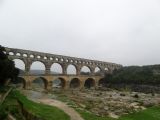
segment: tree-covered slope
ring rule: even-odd
[[[141,66],[143,67],[138,66],[134,66],[124,67],[118,70],[115,70],[112,75],[106,75],[106,79],[107,83],[117,83],[134,84],[148,84],[155,85],[160,84],[160,65],[152,65],[148,66]]]

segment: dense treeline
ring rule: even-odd
[[[8,55],[7,55],[4,47],[0,45],[0,87],[5,85],[7,81],[8,79],[9,81],[9,79],[13,81],[14,80],[16,79],[19,73],[19,69],[15,68],[15,65],[13,61],[8,58]]]
[[[124,67],[118,70],[115,70],[112,75],[108,74],[107,76],[106,74],[106,83],[123,84],[142,84],[155,85],[160,84],[160,65],[152,65],[148,66],[141,66],[143,67],[138,66],[134,66]]]

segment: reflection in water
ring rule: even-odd
[[[52,87],[55,88],[60,88],[61,86],[61,80],[57,79],[53,81]]]
[[[32,89],[37,91],[41,91],[45,90],[46,85],[46,81],[42,78],[36,78],[32,83]]]
[[[59,78],[55,80],[53,80],[52,85],[53,88],[64,88],[66,83],[64,79],[63,78]]]

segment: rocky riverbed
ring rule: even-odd
[[[99,116],[108,116],[112,117],[117,118],[122,115],[125,114],[131,113],[137,111],[143,110],[147,108],[148,107],[159,105],[160,105],[160,94],[148,94],[137,92],[118,91],[110,89],[110,90],[105,91],[101,90],[91,90],[71,91],[63,92],[63,94],[76,103],[76,107],[80,109],[84,109],[89,111]]]
[[[92,89],[92,90],[85,89],[83,90],[74,90],[64,91],[58,90],[58,93],[56,90],[50,93],[43,92],[30,90],[31,91],[23,91],[24,95],[25,94],[32,99],[39,99],[49,97],[47,98],[53,99],[57,99],[61,100],[61,97],[59,96],[63,96],[63,100],[66,101],[66,104],[77,109],[79,109],[94,113],[95,114],[98,116],[109,116],[114,118],[118,118],[119,116],[137,111],[140,111],[152,106],[160,105],[160,94],[148,94],[137,92],[125,91],[121,91],[109,89],[105,90],[96,90]]]

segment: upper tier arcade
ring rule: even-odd
[[[28,50],[18,49],[5,47],[6,51],[9,56],[9,58],[13,60],[15,59],[19,59],[23,61],[25,65],[25,73],[28,74],[29,74],[30,70],[30,68],[33,62],[38,61],[42,62],[45,66],[45,74],[50,74],[51,65],[54,63],[58,63],[62,66],[63,70],[63,74],[65,74],[67,73],[66,70],[69,65],[74,65],[77,71],[77,75],[81,74],[80,73],[80,71],[83,66],[87,66],[90,70],[91,71],[91,75],[94,75],[95,68],[99,68],[101,73],[103,74],[107,72],[111,72],[116,69],[118,69],[122,67],[122,65],[108,62],[99,61],[95,60],[91,60],[82,58],[79,58],[67,56],[53,54],[40,52]]]

